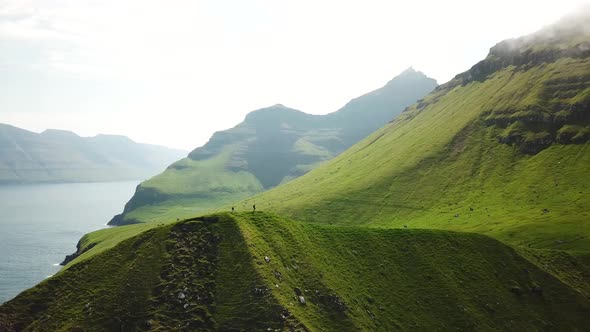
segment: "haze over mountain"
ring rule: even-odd
[[[312,115],[280,105],[276,105],[249,113],[243,122],[231,129],[215,133],[207,144],[192,151],[188,157],[173,164],[163,173],[141,184],[133,198],[126,206],[123,214],[115,217],[110,224],[122,224],[152,220],[180,211],[187,217],[239,200],[268,189],[302,175],[327,160],[332,158],[397,116],[402,110],[434,89],[437,85],[436,81],[413,69],[409,68],[379,89],[353,99],[338,111],[325,115]]]
[[[171,162],[186,155],[185,151],[153,145],[137,143],[124,136],[104,135],[98,135],[94,137],[81,137],[69,131],[50,129],[39,134],[5,124],[0,124],[0,184],[41,183],[74,182],[92,182],[134,180],[142,180],[160,172]]]
[[[154,222],[110,228],[89,234],[80,240],[76,257],[59,274],[0,306],[0,329],[13,330],[214,330],[367,331],[417,330],[434,331],[460,330],[584,331],[590,323],[590,203],[586,196],[590,188],[590,45],[590,11],[566,19],[534,35],[496,44],[487,58],[438,88],[391,122],[341,154],[300,177],[243,201],[238,210],[257,205],[257,212],[224,212],[173,222],[165,222],[187,211],[172,208],[169,215]]]
[[[98,133],[123,133],[134,140],[190,150],[205,143],[215,131],[241,121],[248,111],[279,103],[313,114],[324,114],[337,109],[360,92],[373,90],[411,64],[443,84],[485,56],[489,47],[498,41],[530,33],[552,22],[588,0],[537,1],[531,0],[496,0],[492,6],[465,0],[445,1],[341,1],[335,0],[273,1],[263,0],[221,2],[217,0],[181,0],[170,6],[169,1],[111,0],[2,0],[0,6],[0,35],[3,41],[3,56],[0,60],[0,121],[38,132],[48,128],[68,128],[83,136],[93,136]]]
[[[590,46],[589,10],[581,16],[569,17],[532,35],[501,42],[491,48],[487,58],[445,84],[403,113],[398,118],[343,154],[304,177],[246,201],[244,207],[255,203],[262,208],[308,221],[389,227],[433,228],[478,232],[491,235],[508,242],[529,247],[590,250],[590,202],[587,198],[590,188]]]

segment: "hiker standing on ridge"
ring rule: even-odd
[[[253,212],[257,211],[256,210],[256,206],[254,203],[253,208]]]

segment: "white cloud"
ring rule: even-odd
[[[13,17],[15,18],[32,15],[34,12],[33,0],[4,0],[0,2],[0,17],[5,18],[9,18]]]
[[[0,0],[0,105],[0,121],[33,128],[45,126],[71,129],[85,135],[116,130],[137,140],[189,148],[204,143],[213,131],[230,127],[242,119],[247,111],[279,102],[311,113],[327,113],[335,110],[352,98],[379,87],[400,71],[411,65],[444,82],[484,57],[490,47],[500,40],[532,32],[553,21],[583,2],[579,0],[545,1],[430,1],[422,0],[407,2],[326,0],[322,1],[230,0],[191,1],[187,0]]]

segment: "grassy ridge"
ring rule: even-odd
[[[205,217],[157,227],[121,241],[113,247],[76,260],[60,273],[35,287],[20,294],[17,298],[0,306],[0,330],[68,331],[72,329],[140,331],[145,330],[167,331],[174,330],[261,330],[270,327],[277,328],[294,324],[292,319],[285,322],[280,319],[281,309],[270,295],[253,292],[256,286],[262,285],[246,246],[235,223],[225,218],[221,222],[219,217]]]
[[[164,172],[142,183],[135,196],[127,205],[123,223],[138,222],[145,222],[182,219],[212,211],[222,205],[231,203],[261,192],[263,188],[259,180],[251,173],[244,171],[233,171],[225,169],[235,151],[236,146],[227,146],[219,154],[209,159],[201,160],[183,159],[173,164]]]
[[[44,281],[37,286],[22,293],[14,300],[8,302],[0,307],[0,330],[65,331],[75,328],[114,330],[133,330],[148,316],[151,291],[158,283],[158,274],[153,272],[160,270],[165,249],[165,239],[170,227],[152,230],[122,242],[112,249],[101,253],[73,265],[55,276]]]
[[[521,248],[516,248],[519,253],[540,268],[550,273],[580,293],[588,299],[590,299],[590,252],[567,252],[559,250],[533,250]]]
[[[408,69],[381,88],[351,101],[338,111],[325,115],[312,115],[280,105],[276,105],[250,112],[243,122],[233,128],[215,133],[207,143],[191,152],[188,157],[173,164],[162,173],[142,183],[121,214],[112,219],[110,225],[118,225],[166,219],[184,218],[210,212],[219,207],[236,202],[300,176],[342,152],[386,123],[405,108],[436,87],[436,81],[412,69]]]
[[[317,330],[386,330],[405,329],[443,330],[451,328],[517,330],[543,329],[552,327],[547,318],[558,312],[563,314],[570,301],[578,302],[578,313],[588,310],[583,296],[571,290],[561,294],[555,278],[524,259],[514,250],[487,237],[473,234],[423,230],[401,230],[327,226],[292,222],[272,215],[247,213],[239,215],[238,219],[254,256],[258,258],[262,273],[269,284],[279,284],[274,293],[305,325]],[[530,292],[537,285],[554,285],[553,296],[546,293],[542,299]],[[311,303],[300,307],[295,299],[294,287],[300,288]],[[343,312],[339,311],[331,296],[337,297],[348,308]],[[554,326],[565,328],[569,319],[577,320],[577,314],[570,312],[572,316]],[[516,295],[510,290],[515,287],[523,290],[523,295]],[[264,255],[271,259],[270,264],[263,261]],[[276,272],[280,272],[281,280],[277,279]]]
[[[91,257],[73,262],[68,269],[22,294],[0,307],[0,327],[26,327],[34,331],[64,331],[74,327],[87,329],[164,330],[239,330],[286,329],[319,331],[368,330],[440,330],[455,328],[474,330],[501,329],[535,330],[544,329],[578,329],[589,324],[590,301],[583,293],[543,270],[506,245],[483,235],[426,230],[383,229],[319,225],[296,222],[269,214],[257,213],[221,214],[184,221],[154,228]]]

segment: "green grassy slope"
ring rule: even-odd
[[[294,324],[280,321],[281,309],[271,297],[252,292],[255,286],[261,284],[247,249],[240,238],[240,233],[235,222],[217,222],[218,218],[201,218],[196,220],[157,227],[120,242],[112,249],[95,252],[90,256],[78,258],[58,274],[0,307],[0,330],[68,331],[74,328],[86,330],[155,330],[159,331],[182,330],[239,329],[257,330]]]
[[[250,112],[242,123],[231,129],[215,133],[207,144],[191,152],[188,157],[172,165],[163,173],[141,184],[121,215],[116,216],[109,224],[117,225],[166,219],[184,218],[200,213],[210,212],[216,208],[242,199],[289,181],[305,173],[337,155],[375,130],[397,115],[406,107],[436,87],[436,81],[412,69],[408,69],[381,88],[353,100],[338,111],[327,115],[311,115],[279,105]]]
[[[550,329],[581,330],[590,323],[590,301],[588,297],[533,264],[511,248],[486,236],[442,231],[379,229],[299,223],[263,212],[214,215],[157,227],[122,242],[113,248],[71,263],[65,270],[0,307],[0,329],[25,328],[32,331],[67,331],[74,328],[89,330],[251,330],[276,329],[283,330],[338,331],[361,330],[442,330],[453,329],[476,330],[545,330]]]
[[[201,213],[208,212],[220,206],[240,200],[263,191],[263,186],[253,173],[242,170],[233,171],[225,169],[237,146],[227,146],[218,154],[211,158],[204,160],[183,159],[173,164],[164,172],[144,182],[138,187],[134,196],[125,208],[124,220],[148,222],[154,221],[184,219]]]
[[[575,38],[553,35],[550,39],[526,37],[521,48],[512,48],[507,56],[502,43],[492,49],[489,57],[464,74],[441,86],[419,103],[411,107],[394,121],[326,164],[291,182],[244,201],[239,208],[246,209],[254,204],[263,209],[270,210],[302,220],[339,224],[440,229],[484,233],[510,243],[535,248],[548,248],[590,251],[590,202],[587,198],[590,188],[590,136],[583,133],[590,127],[590,51],[580,51],[583,45],[590,45],[590,35],[576,30]]]

